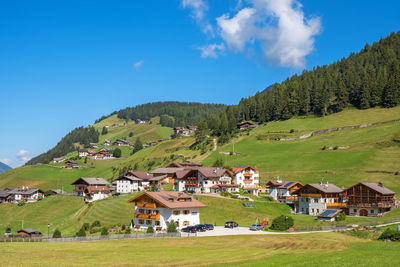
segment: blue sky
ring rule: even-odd
[[[172,100],[235,104],[243,97],[251,96],[274,82],[280,82],[293,74],[317,65],[328,64],[362,48],[366,42],[371,43],[395,31],[400,30],[399,1],[378,1],[244,0],[98,1],[11,1],[0,0],[0,7],[0,160],[14,167],[19,166],[31,157],[46,151],[52,147],[67,133],[75,127],[92,124],[97,118],[126,107],[148,102]]]

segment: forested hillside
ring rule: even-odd
[[[237,106],[230,107],[218,117],[208,121],[209,126],[216,135],[225,135],[235,128],[237,121],[250,120],[262,123],[275,120],[285,120],[298,115],[314,114],[320,116],[341,111],[348,106],[352,106],[362,109],[366,109],[377,106],[386,107],[394,107],[400,103],[400,31],[380,40],[371,45],[366,44],[360,52],[351,54],[347,57],[329,65],[317,67],[310,71],[305,71],[300,75],[295,75],[281,83],[275,85],[269,90],[258,93],[251,97],[242,99]]]
[[[160,116],[160,124],[167,127],[184,126],[190,124],[196,124],[205,119],[208,119],[223,111],[226,107],[226,105],[220,104],[205,104],[193,102],[179,102],[171,101],[169,102],[154,102],[127,108],[119,111],[117,114],[119,118],[135,120],[137,119],[148,120],[153,117]]]
[[[56,146],[45,153],[43,153],[27,162],[26,164],[30,165],[38,163],[46,163],[51,161],[55,157],[59,157],[64,155],[76,149],[75,143],[79,143],[84,146],[88,146],[92,142],[97,143],[99,139],[99,132],[95,128],[88,126],[90,127],[80,127],[75,129],[69,133],[64,137],[62,139]]]

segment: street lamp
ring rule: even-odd
[[[288,228],[288,223],[287,225],[288,216],[285,216],[286,227],[286,231]]]
[[[50,224],[48,224],[48,238],[49,240],[49,236]]]

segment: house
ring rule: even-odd
[[[8,190],[6,190],[0,189],[0,203],[7,202],[11,202],[10,194]]]
[[[144,190],[146,186],[147,187],[148,187],[150,183],[149,179],[154,178],[145,172],[129,171],[123,175],[116,179],[116,192],[121,193],[131,193]]]
[[[92,157],[91,155],[91,158],[96,159],[108,159],[112,158],[112,156],[110,152],[110,149],[108,148],[104,148],[100,149],[97,153],[96,151]]]
[[[66,158],[53,158],[53,163],[60,163],[66,160]]]
[[[123,139],[117,139],[116,141],[111,144],[114,146],[129,146],[133,145],[128,141]]]
[[[238,124],[237,125],[238,129],[243,130],[251,128],[257,128],[257,125],[254,124],[250,122],[246,121]]]
[[[69,160],[65,162],[65,168],[79,168],[79,166],[77,162],[72,160]]]
[[[215,192],[216,187],[212,188],[215,185],[232,185],[234,177],[233,173],[226,169],[217,167],[185,167],[184,170],[176,172],[175,175],[176,182],[175,183],[175,191],[180,191],[200,193],[208,193]],[[239,192],[239,186],[231,186],[230,191],[235,192]],[[229,186],[225,186],[226,189]]]
[[[34,202],[38,201],[39,199],[44,197],[44,193],[42,190],[35,188],[31,188],[22,186],[24,187],[20,188],[8,188],[4,190],[8,193],[3,193],[3,195],[7,194],[9,195],[5,198],[7,202],[18,203],[19,201]]]
[[[78,151],[79,157],[84,157],[88,156],[88,150],[86,149],[79,149]]]
[[[239,185],[243,188],[248,187],[255,187],[259,185],[259,173],[257,167],[245,166],[237,166],[232,169],[234,174],[235,174],[235,184]]]
[[[150,225],[157,231],[166,230],[170,222],[174,221],[179,229],[189,226],[192,226],[200,223],[200,209],[207,206],[205,205],[191,196],[181,192],[146,192],[130,200],[131,203],[135,203],[134,223],[136,228],[146,228]]]
[[[203,165],[199,163],[185,162],[173,162],[169,164],[165,167],[168,168],[176,168],[193,167],[202,167]]]
[[[157,142],[153,141],[149,143],[149,146],[153,146],[157,145]]]
[[[146,123],[146,121],[138,119],[136,119],[135,122],[137,124],[142,124]]]
[[[71,193],[68,193],[60,189],[52,189],[48,191],[48,193],[46,191],[46,196],[49,193],[49,195],[68,195]]]
[[[239,189],[240,186],[236,184],[217,184],[210,187],[210,192],[213,193],[227,192],[228,193],[236,193],[240,190]]]
[[[174,133],[177,135],[185,136],[189,136],[190,132],[190,130],[184,127],[175,127],[174,129]]]
[[[111,128],[115,128],[120,126],[117,124],[113,124],[112,123]]]
[[[322,183],[316,184],[308,184],[302,187],[293,193],[299,197],[296,203],[296,212],[298,213],[316,216],[328,209],[341,209],[346,207],[343,197],[343,193],[344,189],[340,188],[333,184],[329,184],[328,182],[324,183],[320,182]]]
[[[191,133],[196,131],[197,130],[197,126],[191,125],[187,125],[186,127],[190,132]]]
[[[336,217],[343,211],[339,209],[328,209],[318,215],[317,218],[318,220],[323,221],[335,221]]]
[[[347,200],[347,207],[345,210],[347,215],[368,216],[381,216],[385,213],[397,207],[397,205],[394,192],[384,187],[382,183],[371,183],[363,182],[352,186],[345,191],[345,193]]]
[[[34,229],[30,228],[26,228],[24,229],[18,230],[17,232],[20,237],[38,237],[42,236],[42,233]]]
[[[93,148],[98,148],[98,145],[95,143],[90,143],[90,148],[95,149]]]
[[[106,198],[110,196],[109,182],[102,178],[80,178],[73,183],[71,184],[75,186],[75,187],[74,191],[77,197],[78,196],[83,196],[89,202],[98,200]]]
[[[107,140],[104,141],[104,146],[111,146],[111,141],[107,139]]]
[[[269,194],[273,199],[283,203],[295,203],[297,200],[297,195],[294,193],[304,185],[297,181],[283,181],[279,179],[275,181],[269,181],[267,184]]]
[[[153,177],[162,176],[166,176],[167,178],[168,183],[173,183],[175,182],[175,178],[176,172],[185,170],[183,169],[185,168],[168,167],[164,168],[158,168],[150,172],[153,176]]]

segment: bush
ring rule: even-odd
[[[387,228],[381,235],[378,239],[381,240],[387,240],[396,241],[400,241],[400,232],[397,232],[396,230],[389,228]]]
[[[18,206],[22,206],[26,204],[27,201],[25,200],[21,200],[19,201],[18,202]]]
[[[154,229],[150,224],[147,229],[146,233],[154,233]]]
[[[117,158],[121,157],[121,155],[122,153],[120,148],[116,148],[113,152],[113,157]]]
[[[55,238],[61,238],[62,237],[61,234],[60,230],[57,228],[54,232],[52,237]]]
[[[100,221],[96,220],[97,221],[94,221],[90,227],[90,229],[93,229],[95,227],[101,227],[101,225]]]
[[[274,230],[283,231],[284,231],[288,229],[294,225],[294,221],[292,217],[290,216],[281,215],[273,220],[270,229]]]
[[[105,227],[104,226],[101,230],[101,235],[104,236],[108,235],[109,233],[107,228]]]
[[[78,237],[85,237],[86,235],[86,233],[83,227],[76,233],[77,238]]]
[[[326,150],[327,148],[327,146],[325,144],[322,148],[322,150]]]
[[[83,227],[85,231],[87,231],[91,228],[90,227],[89,223],[85,223],[82,225],[82,229]]]
[[[169,224],[167,230],[168,233],[175,233],[177,232],[177,228],[176,224],[172,219]]]
[[[292,129],[291,128],[290,133],[294,133],[295,131],[296,130]]]
[[[93,234],[101,231],[101,227],[94,227],[90,229],[90,234]]]
[[[131,234],[131,231],[130,227],[127,227],[125,230],[125,234]]]
[[[337,221],[342,221],[346,220],[346,214],[343,212],[341,212],[336,218]]]

